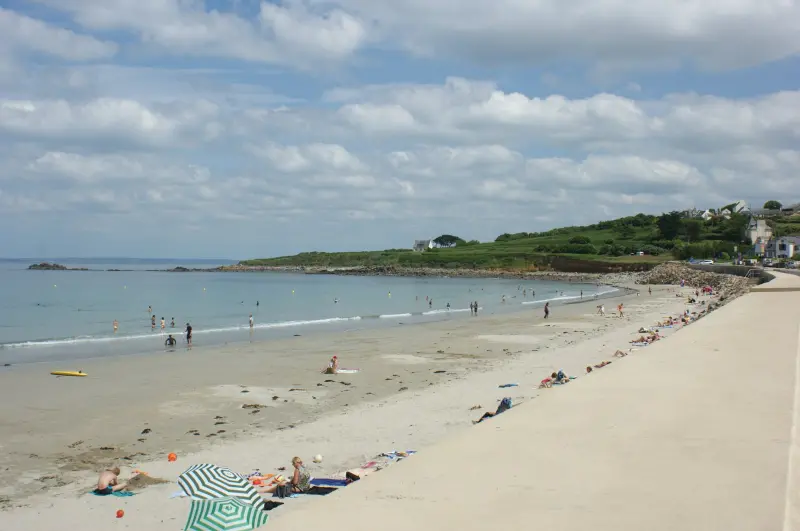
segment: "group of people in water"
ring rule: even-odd
[[[187,343],[190,347],[192,344],[192,335],[193,329],[190,323],[186,322],[185,335]],[[148,313],[150,316],[151,330],[155,331],[157,326],[156,315],[152,310],[152,306],[148,306]],[[177,341],[173,334],[169,334],[165,341],[165,346],[170,347],[177,345]],[[164,317],[161,317],[160,322],[160,327],[163,335],[166,326],[166,321]],[[114,333],[117,333],[119,329],[119,323],[117,319],[114,319],[113,324],[113,329]],[[170,321],[170,328],[175,328],[175,319],[173,316]],[[251,328],[252,326],[252,314],[251,316]]]

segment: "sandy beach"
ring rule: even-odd
[[[547,322],[539,310],[391,328],[313,336],[224,347],[81,361],[78,367],[51,367],[49,363],[14,366],[0,370],[0,469],[0,529],[78,525],[89,531],[113,525],[115,509],[124,508],[127,514],[120,524],[133,529],[181,529],[188,510],[188,500],[170,499],[177,475],[192,463],[211,462],[245,473],[258,469],[271,472],[288,465],[292,456],[324,455],[323,463],[310,467],[314,476],[329,477],[358,466],[384,451],[424,448],[455,432],[472,429],[472,420],[493,409],[507,395],[517,404],[536,400],[540,380],[559,368],[583,378],[584,368],[609,359],[614,364],[599,370],[610,371],[627,360],[612,357],[617,349],[628,350],[640,327],[650,327],[668,315],[677,316],[687,308],[699,312],[703,306],[688,306],[676,287],[654,286],[652,296],[640,285],[641,293],[605,300],[606,317],[598,316],[594,301],[556,307]],[[87,495],[99,470],[116,463],[123,467],[123,480],[136,468],[171,483],[142,489],[131,499],[99,498]],[[339,356],[343,367],[358,368],[358,374],[325,375],[320,373],[333,353]],[[48,371],[79,368],[90,375],[84,378],[54,378]],[[309,499],[296,499],[275,511],[292,511],[292,506],[314,502]],[[622,301],[626,317],[618,318],[612,310]],[[661,329],[666,342],[680,327]],[[179,455],[177,463],[166,462],[170,451]],[[503,389],[498,386],[509,383],[519,385]]]

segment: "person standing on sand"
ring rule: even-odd
[[[550,311],[549,306],[549,302],[546,302],[545,306],[544,307],[544,318],[547,319],[549,318]]]
[[[624,317],[624,307],[623,303],[620,303],[618,306],[619,317],[621,318]]]
[[[191,347],[192,343],[192,334],[193,330],[191,325],[187,321],[185,333],[186,331],[186,339],[189,346]]]
[[[119,325],[118,321],[115,319],[113,322],[113,329],[115,333],[118,331]]]

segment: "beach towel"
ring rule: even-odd
[[[349,483],[343,479],[321,478],[312,478],[310,482],[312,486],[339,487],[344,487]]]
[[[516,383],[507,383],[509,384],[505,384],[499,385],[499,388],[507,388],[512,387],[516,387],[519,385]]]
[[[392,460],[397,459],[399,460],[414,454],[417,451],[409,450],[403,453],[406,455],[400,455],[400,453],[396,451],[393,451],[381,454],[381,456],[386,457]]]
[[[631,345],[636,346],[647,346],[650,344],[646,342],[632,342]]]
[[[338,369],[336,374],[355,374],[359,372],[359,369]]]
[[[134,492],[126,491],[118,491],[109,493],[96,490],[92,490],[90,494],[103,497],[105,496],[124,497],[128,497],[136,495]]]

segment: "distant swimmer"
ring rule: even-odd
[[[478,303],[477,301],[474,301],[474,308],[475,314],[477,317],[479,308]]]
[[[117,320],[115,319],[113,322],[113,326],[114,332],[117,332],[119,327],[119,324]]]
[[[165,346],[170,347],[176,346],[177,342],[175,338],[174,338],[172,334],[169,334],[168,337],[165,342]]]
[[[251,329],[254,327],[254,320],[252,314],[250,314],[249,319],[249,325]]]
[[[257,301],[256,305],[258,308],[260,304],[259,301]]]
[[[161,320],[160,325],[161,323],[161,329],[164,330],[166,325],[166,322],[164,317],[162,317]]]
[[[148,306],[148,314],[152,314],[152,306]]]
[[[451,306],[449,302],[446,305],[446,309],[449,311],[451,308]]]
[[[154,330],[156,326],[156,319],[155,315],[152,315],[151,318],[151,329]]]
[[[429,302],[429,308],[432,308],[433,300],[431,299],[427,302]]]
[[[338,298],[334,298],[334,301],[333,301],[336,305],[339,301],[339,299]]]
[[[175,326],[175,321],[174,317],[171,318],[171,322],[170,324],[171,328],[174,328]]]
[[[582,300],[583,296],[583,290],[581,290],[580,293],[580,297]]]
[[[187,322],[185,331],[186,333],[186,339],[189,346],[193,345],[192,344],[192,332],[193,330],[191,325]]]

